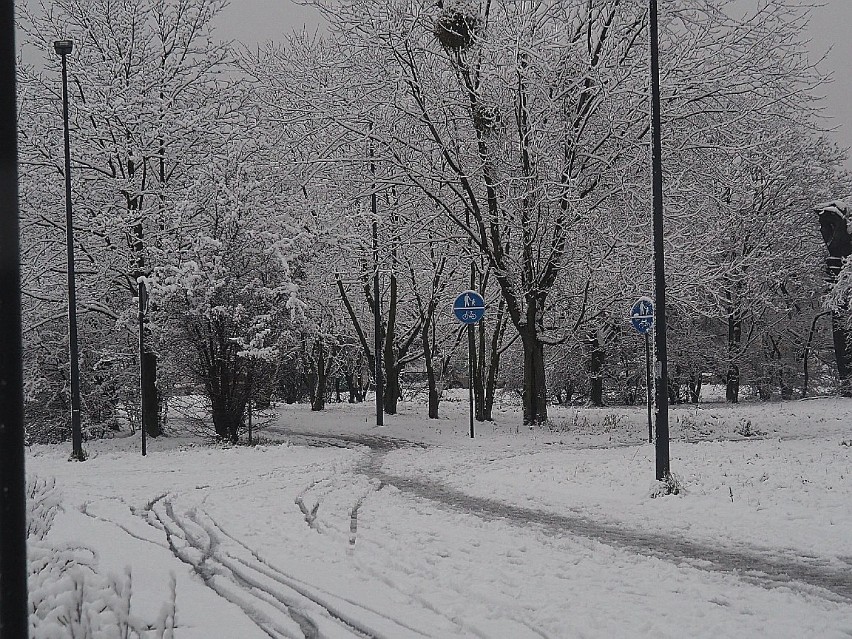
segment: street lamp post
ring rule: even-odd
[[[650,52],[651,74],[652,162],[653,219],[654,255],[654,282],[656,313],[655,330],[656,363],[655,370],[656,409],[656,480],[666,480],[670,474],[668,399],[666,293],[663,230],[663,208],[661,146],[661,124],[657,0],[650,0]]]
[[[66,230],[69,336],[71,399],[72,458],[79,461],[84,459],[82,447],[82,435],[80,417],[80,396],[76,305],[73,221],[72,216],[69,117],[68,112],[67,57],[72,51],[74,43],[70,40],[58,40],[54,42],[54,50],[62,58],[62,83],[64,138],[66,205]]]

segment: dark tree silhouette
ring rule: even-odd
[[[849,233],[847,220],[849,213],[846,203],[832,203],[818,209],[821,232],[829,253],[826,259],[826,271],[829,282],[836,282],[844,259],[852,256],[852,238]],[[834,346],[841,396],[852,397],[852,331],[845,322],[842,311],[832,311],[832,323]]]

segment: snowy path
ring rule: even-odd
[[[149,440],[148,457],[138,456],[138,441],[123,439],[87,442],[88,462],[69,464],[66,447],[38,446],[29,449],[28,472],[57,480],[64,504],[47,541],[91,548],[102,574],[133,570],[133,614],[150,620],[169,599],[169,581],[175,579],[176,639],[266,639],[270,638],[383,639],[570,639],[608,637],[822,637],[842,639],[852,636],[850,508],[852,461],[848,415],[814,430],[814,441],[717,441],[673,446],[678,470],[689,468],[686,495],[663,499],[648,498],[649,447],[624,441],[610,428],[541,434],[494,426],[472,442],[466,435],[465,414],[431,423],[417,414],[397,416],[386,429],[373,429],[362,407],[337,407],[318,416],[301,407],[282,407],[275,429],[284,441],[250,447],[217,447],[190,437]],[[351,513],[358,510],[355,544],[350,543]]]
[[[626,526],[603,523],[575,514],[567,515],[513,505],[493,499],[473,496],[436,482],[393,474],[382,470],[384,458],[389,451],[409,447],[424,447],[424,444],[396,438],[371,435],[327,435],[271,429],[276,432],[293,436],[307,445],[367,446],[371,454],[358,468],[359,472],[419,498],[431,500],[449,508],[486,519],[504,520],[519,526],[538,525],[554,536],[575,535],[643,555],[705,570],[731,574],[745,581],[767,588],[803,589],[833,601],[852,602],[852,561],[846,558],[831,562],[819,557],[793,556],[783,549],[747,547],[741,544],[736,548],[702,544],[679,537],[630,529]]]

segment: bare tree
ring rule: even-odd
[[[174,224],[175,199],[186,188],[194,167],[214,154],[212,130],[231,122],[238,105],[237,93],[224,91],[217,74],[228,60],[228,47],[211,39],[212,23],[224,5],[224,0],[95,0],[83,3],[67,0],[55,0],[32,8],[22,5],[20,23],[31,44],[49,53],[54,39],[69,36],[76,44],[69,60],[73,185],[80,286],[80,305],[89,316],[100,315],[100,324],[123,323],[133,312],[138,279],[168,261],[159,240],[164,230]],[[57,59],[50,55],[44,72],[30,67],[21,76],[22,94],[27,96],[21,120],[22,164],[46,181],[59,180],[63,169],[55,125],[61,106],[56,83]],[[47,227],[29,224],[31,231],[49,231],[31,241],[45,246],[54,240]],[[28,220],[51,219],[43,209],[25,210]],[[59,304],[54,293],[41,294],[43,303]],[[154,421],[150,435],[160,432]]]

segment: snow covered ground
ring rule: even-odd
[[[469,439],[466,402],[443,402],[441,420],[426,420],[423,405],[409,403],[377,429],[370,405],[332,405],[318,415],[301,406],[282,406],[264,436],[283,443],[225,449],[190,437],[148,440],[148,457],[140,457],[138,439],[124,438],[86,443],[88,462],[68,463],[68,447],[36,446],[28,450],[28,474],[57,480],[63,504],[45,541],[56,547],[86,546],[101,573],[132,574],[132,615],[154,621],[169,602],[171,575],[176,581],[176,638],[373,637],[851,637],[852,625],[852,400],[823,399],[769,404],[715,405],[671,409],[672,468],[684,490],[680,495],[653,499],[654,456],[642,408],[553,409],[551,430],[520,429],[517,407],[497,411],[494,424],[477,424],[477,437]],[[375,449],[286,433],[392,437],[422,444]],[[766,577],[757,567],[774,563],[791,572],[790,578]],[[728,566],[742,556],[755,557],[758,563]],[[352,510],[358,511],[352,546]]]

